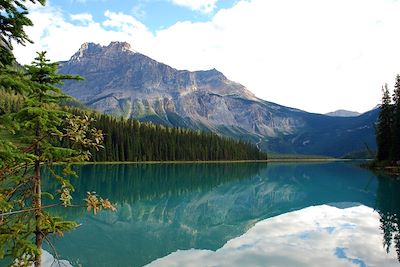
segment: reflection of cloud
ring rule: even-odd
[[[60,267],[58,266],[65,267],[73,267],[68,261],[64,260],[58,260],[53,257],[50,253],[44,250],[42,250],[42,266],[45,267]]]
[[[394,252],[387,254],[382,246],[382,237],[379,227],[379,215],[370,208],[365,206],[360,206],[343,209],[325,205],[302,209],[298,211],[292,212],[259,222],[245,234],[229,241],[220,249],[214,252],[207,250],[194,250],[178,251],[153,262],[147,266],[322,266],[393,266],[399,266]]]

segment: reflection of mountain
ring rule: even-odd
[[[346,164],[332,163],[330,164],[269,164],[267,169],[265,164],[218,164],[200,165],[196,164],[174,165],[90,165],[82,167],[80,180],[77,188],[78,198],[89,189],[93,190],[118,202],[119,208],[117,213],[102,213],[98,216],[82,215],[79,219],[83,226],[67,235],[57,246],[60,250],[62,258],[74,261],[78,259],[85,266],[140,266],[177,250],[194,248],[215,250],[223,246],[227,241],[244,233],[257,221],[313,205],[338,202],[358,202],[368,206],[373,206],[375,198],[376,179],[369,172]]]
[[[86,196],[86,192],[95,190],[100,196],[107,196],[115,201],[132,203],[140,199],[150,200],[154,198],[158,199],[165,196],[177,196],[194,191],[206,191],[221,184],[235,180],[246,179],[259,173],[262,169],[266,167],[266,163],[259,164],[255,163],[238,164],[224,163],[172,164],[118,164],[114,165],[100,164],[74,166],[80,179],[72,180],[72,182],[76,188],[74,195],[74,199],[82,199]]]
[[[381,230],[383,231],[384,245],[388,253],[389,253],[391,249],[395,249],[397,253],[399,262],[400,262],[400,193],[400,181],[391,177],[378,177],[379,183],[377,194],[377,209],[381,217]]]

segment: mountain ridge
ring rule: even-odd
[[[263,150],[288,153],[317,154],[332,156],[341,156],[353,151],[365,149],[365,142],[370,147],[375,148],[373,125],[375,121],[376,112],[372,111],[370,120],[365,121],[363,116],[346,118],[330,117],[325,115],[309,113],[298,109],[287,107],[260,99],[244,86],[238,83],[228,80],[222,73],[215,69],[199,71],[178,70],[135,51],[125,42],[112,42],[107,47],[85,42],[69,61],[61,62],[59,72],[77,74],[87,77],[85,81],[78,83],[68,82],[62,87],[64,91],[91,107],[101,112],[158,123],[168,126],[205,130],[232,137],[251,141],[258,144]],[[338,139],[346,143],[347,149],[338,151],[336,147]],[[333,129],[330,125],[336,125],[338,129]],[[361,137],[357,142],[356,136]],[[321,138],[325,141],[317,141]]]
[[[341,109],[339,109],[332,112],[325,113],[324,115],[330,116],[343,117],[355,117],[360,115],[363,113]]]

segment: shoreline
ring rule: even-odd
[[[82,162],[70,163],[76,165],[92,165],[96,164],[99,165],[104,164],[102,165],[113,164],[152,164],[205,164],[228,163],[279,163],[315,163],[322,162],[320,163],[329,162],[339,162],[360,161],[364,161],[364,159],[350,159],[328,158],[271,158],[273,159],[261,160],[223,160],[201,161],[202,160],[194,161],[196,160],[188,161],[116,161],[94,162]],[[64,164],[64,163],[60,162],[56,164]]]
[[[378,161],[374,160],[368,163],[364,164],[360,166],[371,171],[377,174],[382,174],[397,178],[400,177],[400,165],[394,164],[393,162],[385,161]]]

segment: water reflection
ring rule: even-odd
[[[138,200],[148,200],[168,196],[178,196],[195,191],[199,192],[209,190],[221,184],[232,181],[248,178],[258,174],[262,169],[266,168],[266,163],[260,164],[255,163],[237,164],[224,163],[220,164],[200,164],[101,164],[77,165],[73,168],[81,179],[72,180],[76,190],[74,194],[76,198],[85,198],[86,192],[95,190],[98,194],[109,197],[118,202],[128,202],[132,203]]]
[[[142,266],[178,250],[198,249],[219,250],[226,242],[243,234],[257,222],[261,220],[311,206],[332,203],[341,203],[341,207],[350,206],[354,203],[360,203],[370,207],[375,207],[377,184],[377,178],[368,171],[346,164],[339,163],[319,164],[268,164],[251,164],[194,164],[132,165],[95,165],[79,166],[80,178],[74,182],[76,189],[74,200],[83,198],[87,190],[95,191],[110,198],[118,203],[118,213],[102,213],[97,216],[88,215],[82,210],[70,210],[68,216],[79,221],[83,225],[78,229],[68,234],[60,242],[56,242],[62,258],[66,258],[73,263],[79,262],[84,266]]]
[[[175,252],[166,257],[157,260],[148,265],[149,267],[168,266],[190,266],[194,267],[221,266],[237,267],[242,266],[272,266],[281,267],[294,266],[315,267],[324,266],[329,267],[352,266],[380,266],[391,267],[398,266],[394,253],[385,254],[384,248],[380,245],[381,235],[379,228],[379,215],[371,208],[361,205],[343,209],[330,206],[323,205],[306,208],[298,211],[288,213],[259,222],[243,235],[227,242],[222,248],[215,251],[194,249]]]
[[[397,252],[397,256],[400,263],[400,194],[400,181],[392,177],[382,176],[378,176],[379,184],[377,192],[377,209],[380,215],[381,228],[383,235],[384,240],[383,245],[388,253],[393,249]]]

